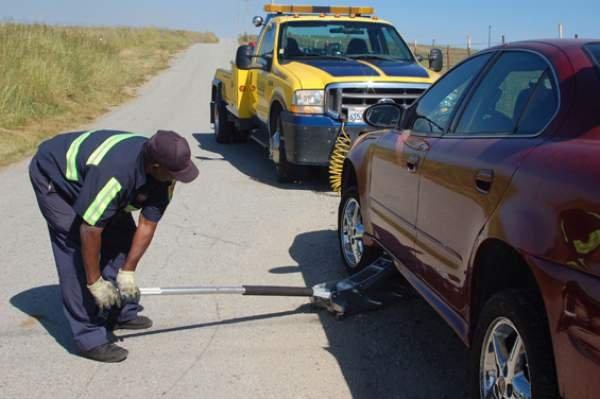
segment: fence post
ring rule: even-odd
[[[469,57],[471,54],[471,36],[470,33],[467,37],[467,53]]]
[[[416,55],[417,51],[417,41],[415,38],[413,45],[413,53],[415,53]]]
[[[563,25],[561,22],[558,26],[558,30],[559,38],[562,39],[563,39],[563,34],[564,32]]]

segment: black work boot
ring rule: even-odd
[[[118,322],[112,326],[112,330],[118,330],[122,329],[127,330],[137,330],[150,328],[153,324],[152,320],[146,316],[138,315],[135,319],[120,323]]]
[[[81,356],[94,360],[101,362],[112,363],[124,361],[128,355],[128,351],[121,347],[112,343],[107,343],[94,348],[88,351],[81,351]]]

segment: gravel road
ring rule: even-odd
[[[94,398],[200,398],[457,398],[465,396],[468,352],[442,319],[420,298],[408,298],[384,310],[339,321],[324,313],[313,312],[302,298],[263,298],[224,296],[144,298],[145,313],[156,322],[151,330],[140,332],[119,332],[120,344],[131,351],[127,361],[116,365],[99,364],[76,356],[59,300],[57,281],[46,228],[36,206],[26,172],[27,160],[0,171],[0,251],[3,276],[0,280],[0,398]],[[95,121],[89,128],[115,128],[151,135],[156,129],[173,129],[188,138],[200,177],[190,185],[179,185],[152,246],[137,271],[139,286],[225,285],[250,284],[308,285],[344,276],[336,241],[336,216],[339,197],[328,191],[325,181],[286,185],[277,184],[274,169],[257,144],[216,145],[209,120],[210,84],[215,68],[228,65],[236,46],[232,40],[216,45],[198,44],[174,58],[172,66],[139,89],[139,96]]]

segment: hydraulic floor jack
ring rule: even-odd
[[[347,278],[337,281],[318,284],[312,287],[266,286],[247,285],[237,286],[208,286],[161,288],[140,288],[141,296],[162,295],[200,295],[223,294],[234,294],[250,296],[286,296],[309,297],[315,307],[325,309],[339,318],[371,310],[375,310],[396,299],[403,296],[402,289],[396,284],[398,274],[391,260],[385,257],[381,257],[361,271]]]

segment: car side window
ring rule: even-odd
[[[418,102],[409,122],[407,126],[415,132],[422,133],[440,134],[445,132],[450,122],[453,112],[466,89],[492,56],[494,53],[487,53],[474,57],[449,72],[429,90],[421,98]]]
[[[529,135],[542,130],[552,117],[557,107],[557,94],[554,84],[549,64],[540,56],[534,53],[522,51],[507,51],[501,55],[479,83],[464,110],[454,133],[460,135],[501,135],[512,134]]]
[[[589,43],[584,46],[591,58],[598,68],[600,68],[600,43]]]

